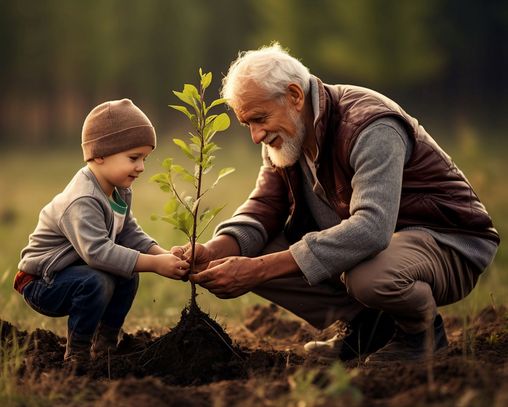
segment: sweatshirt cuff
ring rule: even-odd
[[[145,254],[149,252],[149,251],[152,246],[159,245],[157,241],[151,239],[144,242],[136,249]]]
[[[321,263],[311,250],[305,240],[300,240],[289,247],[289,250],[299,267],[308,283],[312,286],[316,285],[322,281],[331,278],[332,276]]]
[[[256,220],[245,215],[239,215],[225,221],[218,225],[214,233],[215,236],[226,234],[234,237],[239,245],[242,256],[253,257],[259,254],[265,246],[268,239],[268,236],[262,224]]]

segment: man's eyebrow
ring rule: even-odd
[[[255,118],[263,117],[267,115],[267,112],[264,110],[255,110],[244,116],[243,115],[243,119],[246,121],[249,121]]]

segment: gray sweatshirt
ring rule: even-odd
[[[30,236],[28,245],[21,251],[21,260],[17,268],[29,274],[40,276],[50,283],[55,273],[76,262],[82,260],[91,267],[123,277],[131,277],[140,252],[146,253],[156,242],[143,231],[137,223],[130,210],[131,206],[132,193],[130,189],[118,189],[119,194],[127,205],[127,213],[122,231],[112,240],[114,220],[114,215],[109,201],[92,172],[87,166],[77,172],[66,188],[41,210],[37,227]]]

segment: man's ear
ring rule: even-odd
[[[288,99],[290,103],[294,106],[297,111],[299,111],[304,108],[303,107],[305,102],[305,95],[303,90],[299,85],[295,83],[292,83],[288,85]]]

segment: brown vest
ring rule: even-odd
[[[462,233],[489,239],[499,244],[499,236],[493,225],[490,217],[466,178],[449,157],[437,144],[416,119],[408,115],[394,102],[381,94],[365,88],[342,85],[331,86],[322,84],[318,80],[320,95],[320,119],[316,127],[320,153],[317,165],[317,175],[327,194],[328,200],[342,219],[350,218],[349,207],[352,191],[351,184],[353,169],[349,166],[351,150],[360,132],[373,121],[383,117],[395,117],[406,127],[415,144],[409,161],[404,168],[401,198],[396,230],[411,226],[421,226],[445,233]],[[290,208],[290,217],[286,225],[286,233],[291,241],[295,241],[315,226],[301,218],[309,218],[305,205],[301,188],[302,179],[298,165],[289,168],[277,170],[287,185]]]

